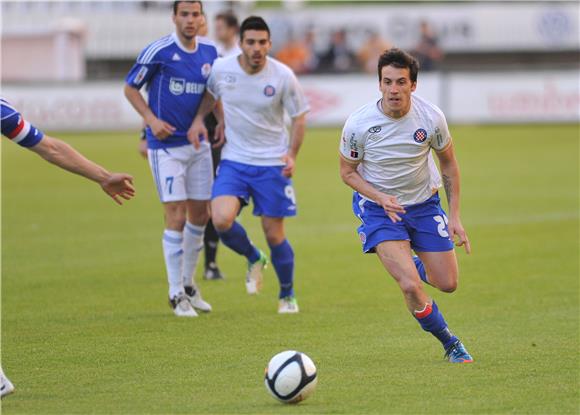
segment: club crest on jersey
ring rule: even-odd
[[[185,79],[181,78],[175,78],[171,77],[170,80],[169,89],[172,94],[177,95],[182,95],[185,91],[185,86],[186,82]]]
[[[360,232],[359,235],[359,237],[361,241],[363,244],[366,243],[366,234],[364,232]]]
[[[416,130],[413,136],[415,142],[420,143],[424,143],[427,138],[427,133],[425,129],[420,128]]]
[[[273,85],[267,85],[264,89],[264,91],[263,92],[266,97],[271,97],[275,95],[276,91]]]
[[[211,64],[209,63],[205,63],[201,68],[201,73],[203,77],[207,79],[209,76],[211,72]]]

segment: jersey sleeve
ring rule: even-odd
[[[303,114],[310,110],[305,94],[294,73],[290,71],[288,71],[286,82],[282,98],[282,102],[285,109],[290,117],[293,118]]]
[[[351,161],[358,162],[363,160],[365,143],[366,139],[364,132],[360,133],[357,127],[357,122],[351,117],[346,122],[343,129],[341,139],[339,150],[341,155],[346,159]]]
[[[153,76],[157,73],[162,65],[162,63],[159,57],[159,50],[155,43],[153,43],[144,49],[139,56],[131,69],[125,79],[126,83],[133,88],[140,89],[151,80]]]
[[[220,97],[219,87],[217,77],[218,77],[216,71],[217,73],[215,66],[215,60],[214,62],[214,66],[213,66],[207,82],[206,87],[207,91],[213,96],[215,100],[218,100]]]
[[[38,144],[44,136],[43,132],[36,128],[23,118],[21,114],[13,107],[2,99],[0,112],[1,116],[1,132],[4,136],[17,143],[21,146],[30,148]]]
[[[431,140],[431,147],[437,152],[445,151],[451,142],[451,137],[445,116],[441,110],[437,109],[436,114],[434,118],[434,133]]]

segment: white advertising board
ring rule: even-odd
[[[551,72],[453,73],[443,75],[435,73],[420,75],[416,93],[441,107],[450,123],[497,123],[580,122],[580,71],[551,71]],[[140,128],[140,119],[123,95],[123,82],[118,82],[50,85],[3,85],[2,95],[21,110],[30,121],[47,130],[120,130]],[[371,100],[380,98],[377,78],[369,75],[305,76],[300,79],[312,107],[307,122],[312,126],[341,126],[349,115],[358,108]]]

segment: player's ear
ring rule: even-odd
[[[415,81],[416,82],[412,82],[411,88],[411,92],[415,92],[417,86],[417,82]]]

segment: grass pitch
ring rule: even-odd
[[[496,413],[579,413],[579,401],[578,126],[482,126],[452,128],[463,177],[462,216],[475,252],[469,257],[460,251],[460,290],[450,295],[429,290],[437,300],[452,330],[461,337],[477,362],[472,365],[451,365],[443,361],[439,343],[423,331],[406,310],[399,290],[374,256],[362,254],[356,232],[357,220],[350,211],[351,192],[339,181],[337,151],[340,131],[336,129],[310,129],[299,158],[295,181],[300,215],[288,221],[287,230],[297,256],[296,286],[302,314],[282,317],[276,314],[277,281],[271,267],[267,270],[265,291],[259,297],[246,296],[243,281],[245,262],[222,246],[218,260],[228,279],[224,282],[200,282],[204,295],[216,311],[193,320],[175,318],[167,305],[167,286],[161,251],[162,214],[147,164],[136,154],[137,136],[124,133],[60,135],[91,158],[113,170],[133,172],[138,192],[136,199],[119,208],[93,184],[59,170],[8,142],[2,144],[2,365],[18,390],[2,402],[3,413],[213,413],[271,414]],[[295,407],[280,405],[267,394],[263,384],[263,370],[270,357],[284,349],[297,349],[310,355],[319,368],[319,385],[313,397]],[[266,247],[257,220],[247,210],[241,218],[257,246]]]

